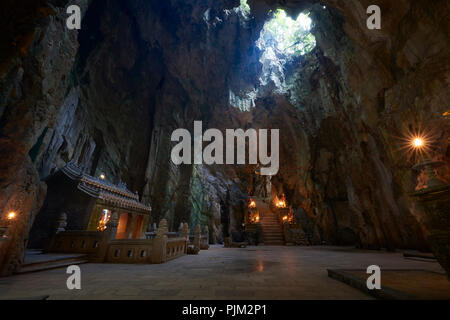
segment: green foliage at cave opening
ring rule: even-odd
[[[251,11],[251,9],[247,2],[247,0],[240,0],[240,7],[239,7],[243,14],[247,16],[250,15]]]
[[[314,35],[310,32],[312,23],[312,21],[309,17],[309,13],[300,13],[295,21],[286,14],[285,10],[279,9],[274,12],[272,19],[266,22],[257,43],[258,48],[265,51],[269,48],[275,51],[275,55],[292,56],[298,56],[303,55],[313,50],[316,45],[316,41]]]

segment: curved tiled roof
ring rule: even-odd
[[[150,205],[145,205],[139,201],[139,197],[137,193],[133,193],[127,189],[125,185],[119,186],[110,183],[96,178],[87,174],[83,173],[81,169],[70,161],[61,171],[72,180],[79,181],[77,188],[83,192],[91,196],[102,200],[112,205],[124,208],[144,211],[150,213],[151,209]]]

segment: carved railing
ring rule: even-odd
[[[153,240],[136,239],[136,240],[122,240],[112,240],[108,243],[108,247],[104,261],[108,263],[151,263],[152,252],[153,250]]]
[[[69,253],[96,254],[100,246],[105,240],[105,233],[94,231],[63,231],[56,234],[51,241],[49,246],[46,251],[58,253]]]
[[[188,242],[186,238],[172,238],[174,239],[169,239],[167,240],[166,251],[166,261],[168,261],[179,257],[185,254],[186,255]]]
[[[64,231],[64,228],[58,227],[59,231],[55,234],[46,250],[47,252],[87,254],[90,261],[95,262],[120,263],[162,263],[179,257],[187,253],[188,242],[187,231],[187,223],[180,236],[176,237],[179,233],[174,233],[168,238],[167,226],[167,222],[163,219],[160,224],[153,239],[114,239],[113,234],[108,231],[103,232],[93,231]]]
[[[181,233],[179,232],[168,232],[167,234],[168,238],[174,238],[181,237]],[[145,232],[145,235],[146,239],[153,239],[156,235],[157,234],[156,231],[151,231],[153,232]]]

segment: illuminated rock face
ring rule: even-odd
[[[167,1],[131,1],[78,1],[85,14],[81,31],[68,31],[64,26],[64,0],[55,4],[56,9],[33,7],[21,9],[16,2],[5,2],[8,14],[18,18],[27,17],[25,30],[10,28],[10,37],[2,40],[3,55],[0,73],[0,214],[5,214],[7,201],[28,188],[42,191],[40,182],[26,177],[39,175],[42,179],[72,159],[85,166],[87,172],[97,176],[101,171],[114,182],[124,181],[132,191],[138,190],[144,200],[152,203],[155,221],[165,217],[171,230],[183,222],[208,224],[215,240],[222,239],[220,202],[225,200],[226,190],[231,190],[230,228],[238,230],[249,177],[255,169],[249,166],[228,168],[176,166],[170,162],[170,135],[175,128],[191,128],[194,120],[201,120],[211,128],[281,128],[280,173],[272,179],[274,191],[285,193],[305,231],[310,234],[315,243],[354,244],[369,248],[390,247],[423,248],[427,224],[421,212],[405,195],[415,187],[410,167],[399,150],[397,137],[420,124],[438,129],[436,151],[449,163],[448,130],[441,115],[447,111],[449,98],[448,81],[445,77],[449,63],[448,20],[444,19],[450,3],[444,0],[423,4],[412,1],[383,1],[381,30],[367,30],[364,18],[366,9],[358,1],[328,0],[326,10],[321,5],[311,6],[311,1],[283,1],[287,13],[294,16],[305,10],[311,11],[316,47],[312,52],[286,65],[284,73],[288,95],[274,93],[274,88],[269,86],[250,96],[254,105],[248,113],[230,106],[230,93],[251,92],[261,81],[261,52],[255,44],[267,19],[267,11],[279,8],[275,1],[248,1],[253,17],[245,18],[236,11],[239,1],[188,0],[174,5]],[[28,200],[35,204],[22,208],[31,216],[42,201],[37,191],[29,193]],[[21,255],[24,246],[18,246],[16,254]]]
[[[72,33],[64,28],[64,8],[42,7],[40,2],[18,4],[14,1],[5,1],[2,5],[4,9],[1,13],[8,15],[1,20],[9,22],[3,31],[9,36],[1,38],[0,99],[0,223],[4,227],[5,217],[11,209],[17,213],[17,217],[10,222],[6,235],[8,240],[0,242],[0,274],[5,275],[16,271],[23,261],[28,234],[35,217],[45,197],[45,184],[40,182],[38,174],[30,160],[28,154],[45,129],[54,125],[54,118],[63,101],[69,82],[69,76],[78,48],[76,33]],[[80,5],[85,9],[85,5],[80,1]],[[20,27],[14,25],[20,21]]]
[[[18,270],[23,262],[24,258],[24,252],[27,244],[29,232],[37,214],[44,201],[46,191],[46,187],[45,183],[39,181],[38,175],[31,162],[27,159],[24,163],[23,167],[18,171],[16,179],[8,186],[2,190],[2,200],[1,204],[5,214],[12,211],[16,213],[12,220],[7,220],[3,215],[0,221],[2,226],[8,226],[6,233],[7,239],[0,242],[0,276],[6,276]]]

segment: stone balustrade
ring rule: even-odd
[[[167,245],[166,256],[166,261],[168,261],[179,257],[187,253],[187,247],[188,243],[186,239],[187,238],[177,238],[173,239],[168,239]]]
[[[139,239],[134,240],[130,239],[121,239],[117,240],[113,240],[108,243],[108,247],[104,261],[104,262],[109,263],[152,263],[153,240]]]
[[[97,252],[100,245],[104,240],[106,233],[93,231],[61,231],[53,237],[48,247],[45,251],[49,252],[58,253],[71,253],[94,254]]]
[[[87,254],[90,262],[123,263],[161,263],[186,255],[189,242],[186,229],[188,227],[187,223],[179,236],[174,235],[168,236],[167,223],[164,218],[160,223],[155,235],[152,239],[114,239],[114,227],[103,232],[91,231],[65,231],[61,222],[57,227],[57,232],[52,239],[46,251],[48,252],[69,253],[78,253]]]

